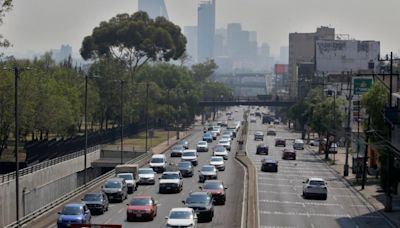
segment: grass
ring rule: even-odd
[[[126,139],[125,137],[123,144],[124,144],[124,150],[144,150],[145,148],[145,137],[146,133],[145,131],[138,134],[132,136]],[[168,135],[167,131],[161,130],[162,129],[158,129],[154,130],[154,137],[152,138],[148,137],[148,147],[150,148],[155,146],[167,140],[167,135]],[[116,141],[107,147],[112,147],[117,150],[120,145],[120,141],[118,140]],[[170,131],[170,137],[172,137],[176,135],[176,131]],[[149,131],[149,135],[150,137],[150,133]]]
[[[14,147],[9,147],[4,151],[0,157],[0,161],[5,162],[15,162],[15,158]],[[24,149],[22,148],[20,148],[19,155],[19,161],[22,162],[26,160],[26,153],[24,151],[20,151]]]

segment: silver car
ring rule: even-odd
[[[212,165],[203,165],[199,171],[200,172],[199,177],[199,182],[204,182],[205,180],[214,179],[218,179],[217,169]]]
[[[139,184],[155,184],[155,173],[152,168],[139,168],[138,171],[139,180]]]

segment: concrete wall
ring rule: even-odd
[[[25,208],[25,212],[30,212],[39,208],[77,187],[78,179],[78,173],[84,169],[84,157],[82,156],[55,165],[21,177],[19,183],[20,193],[20,214],[19,212],[21,218],[24,212],[24,208],[22,200],[23,190],[24,192]],[[15,221],[16,215],[16,209],[15,180],[14,180],[0,184],[0,227],[3,227]],[[94,152],[87,154],[88,167],[94,161],[100,158],[100,148]]]

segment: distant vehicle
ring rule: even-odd
[[[182,176],[185,177],[192,177],[194,175],[192,163],[190,162],[179,162],[178,165],[179,171],[180,171]]]
[[[260,111],[256,111],[255,114],[256,117],[260,117],[260,119],[262,115]]]
[[[82,202],[85,203],[91,212],[92,214],[97,212],[102,214],[106,211],[107,211],[109,207],[109,203],[108,198],[105,194],[104,192],[93,192],[89,193],[86,193],[82,199]]]
[[[164,193],[173,192],[178,193],[182,191],[183,187],[182,175],[181,175],[180,171],[177,171],[173,172],[164,172],[159,179],[159,193]]]
[[[271,158],[265,158],[261,160],[261,171],[266,172],[278,172],[278,161],[275,160]]]
[[[254,112],[250,112],[250,116],[255,116],[255,113]]]
[[[225,130],[222,134],[222,138],[226,138],[224,137],[230,138],[231,141],[234,137],[233,132],[229,130]]]
[[[151,159],[149,165],[155,172],[160,173],[164,172],[166,168],[167,164],[166,156],[163,154],[154,154]]]
[[[176,145],[172,147],[171,150],[170,156],[173,157],[181,157],[182,154],[185,149],[183,146],[184,145]]]
[[[228,160],[228,153],[227,149],[223,146],[222,145],[218,145],[214,147],[213,157],[214,156],[221,156],[225,159],[223,160]]]
[[[256,123],[256,118],[252,116],[251,118],[250,116],[250,123]]]
[[[230,121],[235,119],[231,116],[229,116],[228,119]]]
[[[122,178],[111,178],[107,180],[102,187],[102,191],[107,195],[109,201],[116,200],[122,202],[126,199],[127,199],[128,192],[128,188],[126,183],[124,179]]]
[[[139,184],[155,184],[155,173],[153,169],[151,168],[139,168],[138,172],[139,180]]]
[[[235,128],[230,128],[228,127],[226,131],[232,132],[231,133],[233,138],[236,138],[237,134]]]
[[[282,155],[282,159],[287,160],[296,160],[296,154],[295,150],[286,148],[284,149],[283,150]]]
[[[208,150],[208,143],[205,141],[199,141],[196,146],[197,153],[198,152],[208,152],[209,148]]]
[[[188,161],[192,163],[192,165],[197,166],[198,164],[198,155],[196,150],[185,150],[182,155],[181,158],[182,161]]]
[[[280,124],[280,120],[279,119],[275,119],[274,122],[275,126],[276,125]]]
[[[188,207],[194,209],[196,213],[199,220],[212,221],[214,215],[214,211],[213,198],[211,193],[207,192],[191,192],[185,201],[181,201]]]
[[[327,198],[328,191],[327,190],[327,185],[324,179],[320,178],[312,177],[303,182],[304,183],[303,190],[303,197],[306,198],[313,196],[318,196],[322,197],[322,199],[326,200]]]
[[[254,140],[256,141],[259,140],[263,141],[264,139],[264,133],[260,131],[256,131],[258,132],[255,132],[254,136]]]
[[[225,166],[224,159],[220,156],[212,156],[210,160],[210,165],[212,165],[216,167],[218,171],[223,171],[225,170]]]
[[[202,140],[210,143],[214,141],[213,140],[214,138],[212,133],[211,132],[207,132],[205,133],[204,134]]]
[[[167,220],[166,224],[166,228],[178,227],[187,228],[196,228],[197,226],[197,215],[192,208],[188,208],[184,207],[186,208],[172,208],[169,213],[169,215],[165,217]]]
[[[224,187],[223,181],[219,180],[206,180],[202,187],[201,185],[199,188],[206,192],[212,193],[214,204],[220,204],[224,205],[226,201],[226,191],[227,187]]]
[[[58,212],[57,227],[59,228],[70,227],[71,224],[90,224],[91,222],[91,214],[89,209],[86,204],[82,203],[72,203],[64,205],[64,206],[61,212]]]
[[[217,170],[214,165],[203,165],[199,171],[200,172],[199,177],[199,182],[204,182],[205,180],[212,179],[218,179],[218,175]]]
[[[148,219],[152,221],[157,214],[157,202],[153,197],[145,195],[134,195],[132,199],[127,205],[127,221]]]
[[[218,145],[222,145],[223,146],[229,151],[231,150],[231,144],[229,139],[222,139],[218,141]]]
[[[258,146],[257,144],[256,153],[257,154],[263,154],[268,155],[269,151],[269,149],[267,145],[268,144],[259,144]]]
[[[286,147],[286,141],[285,140],[280,138],[276,138],[275,141],[275,146],[278,147],[276,146],[281,146]]]
[[[272,128],[269,128],[267,131],[267,135],[270,136],[276,136],[276,129]]]
[[[179,141],[179,142],[175,144],[178,145],[182,145],[185,149],[189,149],[189,142],[186,140],[181,140],[183,141]]]
[[[128,189],[128,193],[133,193],[133,191],[137,190],[137,183],[136,183],[138,179],[138,167],[140,167],[136,164],[120,164],[115,167],[116,176],[120,178],[123,178],[127,184]]]
[[[216,131],[211,131],[213,141],[214,140],[216,140],[218,136],[218,132]]]
[[[262,124],[271,124],[273,121],[274,120],[271,116],[267,115],[263,115],[262,118]]]
[[[300,139],[296,139],[294,142],[293,147],[295,150],[304,150],[304,141]]]

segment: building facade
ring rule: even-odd
[[[203,62],[209,59],[214,59],[214,47],[215,25],[215,0],[206,0],[208,1],[203,1],[199,4],[198,9],[198,15],[197,38],[197,62]]]
[[[138,8],[140,11],[144,11],[148,13],[150,17],[154,19],[155,18],[161,16],[167,18],[165,19],[169,19],[166,7],[164,0],[138,0]]]
[[[184,29],[184,35],[186,36],[187,40],[186,50],[189,55],[191,59],[190,60],[191,63],[196,63],[197,61],[197,26],[185,26]]]

